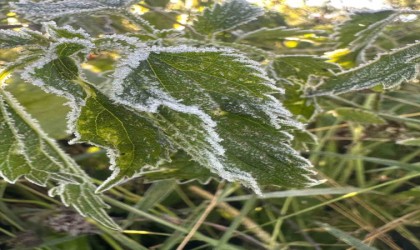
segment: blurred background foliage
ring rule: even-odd
[[[319,81],[318,77],[327,76],[342,69],[328,62],[338,63],[343,69],[350,69],[375,58],[378,54],[412,43],[420,38],[420,23],[418,17],[420,2],[416,0],[366,1],[300,1],[264,0],[252,2],[266,9],[266,14],[256,20],[229,31],[224,31],[201,41],[202,45],[224,45],[236,48],[268,68],[268,61],[275,61],[270,71],[287,93],[282,98],[285,106],[303,122],[311,133],[296,134],[294,144],[307,156],[327,182],[317,187],[300,190],[275,190],[259,198],[237,184],[220,182],[216,179],[208,180],[209,173],[198,169],[180,155],[176,172],[185,180],[200,179],[182,183],[171,180],[172,172],[155,173],[151,171],[143,178],[134,180],[107,193],[106,201],[112,206],[110,213],[127,231],[113,232],[84,219],[45,194],[46,190],[21,180],[15,186],[0,181],[0,249],[175,249],[196,224],[200,234],[187,242],[185,249],[214,249],[215,239],[220,249],[420,249],[420,90],[419,79],[404,83],[393,91],[376,88],[343,95],[311,98],[305,96]],[[67,145],[71,137],[65,133],[65,120],[68,110],[61,98],[44,93],[36,87],[24,83],[16,76],[9,81],[11,91],[50,135],[57,139],[65,150],[91,175],[98,179],[98,183],[108,175],[108,159],[101,149],[87,145]],[[191,26],[196,18],[205,8],[213,6],[214,0],[145,0],[133,5],[131,11],[139,14],[158,29],[169,29],[160,42],[169,45],[182,41],[186,44],[199,44],[196,33]],[[336,33],[338,24],[347,20],[353,11],[377,11],[383,8],[407,9],[407,13],[385,27],[373,44],[368,44],[364,58],[360,57],[357,50],[350,47],[355,38],[348,29],[338,40]],[[85,29],[92,35],[135,32],[146,41],[147,37],[141,35],[141,28],[121,17],[106,14],[82,15],[57,18],[58,23]],[[118,54],[93,54],[83,66],[87,77],[98,84],[102,84],[112,69]],[[18,29],[24,26],[39,30],[40,24],[30,22],[10,10],[7,0],[0,3],[0,29]],[[0,50],[0,65],[13,60],[19,50]],[[308,57],[296,62],[286,55],[309,55],[323,57],[322,61]],[[252,35],[247,33],[265,27],[271,29],[284,27],[281,32],[264,30]],[[208,212],[204,222],[198,219]],[[359,23],[362,29],[370,23]]]

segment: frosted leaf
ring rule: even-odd
[[[29,0],[21,0],[16,3],[10,3],[17,13],[20,13],[31,19],[51,19],[64,16],[64,15],[79,14],[89,12],[93,12],[103,10],[126,7],[135,1],[131,0],[87,0],[81,1],[65,0],[57,1],[47,0],[36,2]]]
[[[58,145],[43,132],[36,121],[29,116],[10,94],[0,88],[0,138],[1,142],[0,149],[0,174],[3,179],[13,184],[19,177],[23,176],[29,181],[38,185],[44,186],[48,183],[53,182],[56,186],[50,192],[51,195],[60,195],[64,204],[73,207],[83,215],[89,217],[110,228],[117,229],[119,228],[105,212],[104,209],[108,207],[101,199],[100,197],[94,194],[94,187],[89,178],[73,160],[60,149]]]
[[[86,40],[78,38],[69,39],[61,38],[56,42],[51,44],[47,49],[46,54],[36,61],[27,66],[21,78],[28,82],[41,87],[44,91],[62,96],[76,103],[82,103],[84,99],[85,94],[81,86],[73,82],[78,79],[81,71],[75,61],[72,57],[78,54],[86,55],[92,48],[93,44]]]
[[[228,0],[221,4],[215,4],[212,9],[207,8],[203,11],[202,15],[198,16],[193,26],[195,30],[200,33],[208,35],[212,33],[224,31],[232,29],[238,26],[249,22],[254,20],[258,17],[264,14],[264,10],[260,8],[251,4],[245,0]]]
[[[248,59],[229,49],[203,48],[196,48],[185,46],[176,47],[142,47],[134,51],[121,60],[114,74],[114,100],[129,107],[133,107],[140,113],[150,113],[150,119],[163,133],[172,144],[186,152],[196,162],[229,181],[238,181],[251,188],[257,193],[261,193],[261,187],[269,185],[300,186],[317,183],[310,176],[314,172],[309,169],[310,163],[298,155],[287,143],[293,138],[286,130],[302,128],[300,124],[291,119],[291,115],[272,94],[283,93],[282,89],[277,88],[257,63]],[[266,130],[272,130],[271,141],[265,140],[267,154],[256,154],[258,145]],[[244,147],[243,153],[237,150]],[[231,130],[242,131],[237,134]],[[274,181],[270,183],[263,180]]]
[[[350,16],[350,19],[341,24],[333,35],[333,38],[337,39],[338,48],[347,48],[351,50],[351,54],[345,58],[349,60],[354,60],[358,59],[364,61],[364,50],[371,45],[381,33],[384,28],[398,17],[399,13],[393,10],[383,10],[385,11],[371,12],[357,12]]]
[[[69,103],[75,110],[77,105],[83,104],[85,96],[84,90],[76,82],[81,79],[80,74],[81,70],[79,64],[84,61],[88,53],[94,48],[94,44],[90,40],[89,35],[82,30],[75,30],[68,26],[58,27],[54,22],[42,23],[47,33],[48,34],[44,35],[40,33],[27,30],[22,30],[18,32],[12,32],[13,36],[17,37],[21,36],[25,38],[32,37],[42,37],[41,43],[38,43],[39,49],[29,54],[25,54],[16,62],[7,66],[2,72],[3,77],[11,71],[20,67],[25,66],[21,75],[22,79],[30,83],[41,87],[44,91],[65,97],[70,101]],[[20,42],[13,46],[21,46]],[[2,84],[5,79],[0,79]]]
[[[361,39],[365,41],[361,46],[366,46],[366,42],[372,38],[374,38],[369,35],[378,35],[375,31],[379,31],[387,24],[395,18],[396,12],[393,10],[383,10],[385,11],[371,12],[358,12],[354,13],[350,16],[348,20],[339,25],[336,31],[333,36],[337,40],[339,48],[352,47],[356,46],[360,46]]]
[[[115,104],[108,98],[92,86],[89,91],[90,95],[86,101],[86,105],[82,108],[76,123],[77,137],[74,141],[83,141],[106,148],[111,161],[111,169],[115,172],[98,188],[98,192],[104,191],[141,173],[143,167],[150,166],[155,167],[168,158],[172,147],[159,130],[155,127],[145,118],[121,105]]]
[[[394,87],[398,85],[405,80],[409,80],[413,79],[418,75],[420,59],[420,41],[387,54],[383,54],[373,61],[356,68],[340,73],[325,80],[319,88],[312,95],[316,96],[325,95],[338,94],[370,88],[380,84],[386,89]]]
[[[76,99],[83,99],[83,95],[79,85],[71,82],[78,79],[80,70],[76,61],[83,61],[87,54],[94,48],[94,44],[90,42],[90,38],[88,34],[81,30],[75,30],[69,26],[59,27],[53,22],[47,22],[42,24],[51,40],[45,40],[42,46],[44,55],[40,55],[39,59],[27,65],[22,76],[23,79],[31,83],[42,87],[45,91],[50,92],[64,96],[71,100]],[[19,34],[25,34],[26,31],[20,31]]]

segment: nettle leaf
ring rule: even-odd
[[[230,50],[210,49],[200,49],[182,46],[165,48],[161,47],[141,48],[121,61],[114,75],[115,81],[114,100],[142,112],[151,113],[150,118],[162,131],[170,142],[186,152],[193,160],[229,181],[239,181],[260,194],[262,185],[302,186],[317,183],[309,177],[314,172],[309,169],[310,164],[287,145],[292,138],[287,129],[298,129],[302,126],[291,119],[291,115],[271,94],[282,92],[265,75],[258,65]]]
[[[194,22],[193,28],[198,32],[207,35],[218,32],[229,30],[234,28],[238,26],[249,22],[264,14],[264,10],[260,8],[251,4],[245,0],[228,0],[221,4],[215,4],[212,9],[206,8],[201,15],[197,17],[197,21]]]
[[[279,56],[274,59],[270,65],[272,70],[276,76],[283,78],[288,78],[299,79],[304,81],[308,80],[310,76],[314,75],[319,76],[332,76],[334,71],[341,71],[341,67],[336,64],[324,61],[327,59],[321,57],[302,55],[291,55],[289,56]]]
[[[380,84],[386,89],[392,88],[398,85],[402,82],[406,80],[408,81],[413,79],[418,75],[420,59],[420,41],[387,54],[383,54],[375,60],[361,66],[338,74],[326,80],[312,95],[316,96],[338,94],[370,88]]]
[[[51,39],[50,44],[44,48],[44,53],[36,60],[30,63],[24,68],[24,72],[21,74],[21,78],[27,82],[40,87],[43,91],[64,97],[70,102],[66,103],[72,108],[69,114],[68,129],[71,134],[74,130],[74,120],[85,100],[86,96],[85,90],[77,82],[82,80],[80,64],[85,61],[88,53],[94,48],[94,44],[90,42],[88,35],[80,30],[75,30],[68,26],[60,28],[55,25],[55,23],[43,23]]]
[[[383,10],[385,11],[371,12],[361,12],[352,14],[349,20],[340,25],[333,35],[336,39],[338,44],[338,48],[346,48],[350,50],[350,53],[345,55],[340,61],[344,61],[349,60],[354,61],[360,59],[364,60],[364,50],[371,45],[381,33],[386,26],[398,17],[399,13],[393,10]]]
[[[115,229],[120,228],[109,217],[104,210],[108,206],[103,202],[99,196],[94,194],[94,187],[89,178],[72,159],[61,150],[58,145],[45,134],[38,125],[37,122],[30,117],[10,94],[0,88],[0,135],[1,139],[0,154],[0,175],[7,181],[11,183],[16,182],[19,177],[23,176],[29,181],[45,187],[47,183],[53,182],[57,185],[48,193],[52,196],[60,195],[65,205],[73,207],[83,215],[91,218],[108,227]]]
[[[289,143],[294,138],[288,133],[277,129],[267,124],[263,124],[257,119],[233,112],[215,119],[218,125],[217,128],[221,138],[223,138],[222,145],[226,150],[223,163],[229,168],[235,167],[241,171],[239,174],[249,173],[249,177],[256,180],[257,187],[275,185],[286,187],[301,187],[320,183],[308,177],[316,173],[308,168],[312,164],[290,147]]]
[[[47,53],[31,64],[27,66],[21,76],[23,80],[40,87],[47,92],[62,96],[71,101],[73,106],[83,103],[85,97],[85,93],[82,87],[74,82],[74,81],[79,79],[80,70],[79,66],[71,56],[79,52],[83,52],[84,54],[89,50],[91,45],[83,40],[77,38],[75,39],[60,39],[57,43],[52,43],[48,49]]]
[[[48,20],[66,15],[86,13],[87,12],[92,12],[117,8],[121,8],[129,5],[135,1],[131,0],[88,0],[82,1],[64,0],[58,1],[46,0],[38,2],[33,1],[29,0],[20,0],[18,3],[9,3],[14,9],[17,13],[20,13],[31,19],[43,19]]]
[[[168,156],[171,149],[171,145],[165,141],[162,134],[148,121],[135,112],[129,110],[125,107],[114,103],[104,95],[92,87],[89,89],[90,95],[82,109],[77,121],[77,140],[81,140],[96,145],[107,148],[108,152],[114,172],[111,177],[107,180],[98,188],[98,192],[104,191],[141,173],[142,168],[146,166],[156,166],[165,160],[169,160]]]
[[[336,31],[332,36],[336,38],[338,47],[342,48],[360,46],[366,46],[370,40],[378,35],[376,31],[380,31],[387,24],[395,18],[396,11],[392,10],[382,10],[384,11],[372,12],[357,12],[351,15],[349,19],[340,25],[338,27]]]
[[[80,30],[74,30],[69,26],[57,27],[54,22],[43,23],[43,25],[51,38],[50,44],[44,48],[45,52],[38,60],[28,65],[24,70],[21,78],[30,83],[41,87],[44,91],[62,96],[75,103],[83,103],[85,96],[84,89],[73,81],[78,81],[81,70],[79,67],[80,63],[84,61],[88,53],[94,48],[94,44],[90,40],[89,35]]]

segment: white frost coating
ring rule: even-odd
[[[150,47],[150,51],[156,53],[162,52],[173,53],[195,53],[212,52],[227,53],[231,53],[235,52],[235,50],[228,48],[218,48],[212,47],[202,48],[198,48],[190,46],[184,45],[178,45],[180,46],[166,47],[154,46]]]
[[[231,182],[238,181],[245,186],[252,189],[256,194],[260,196],[262,195],[262,191],[257,182],[255,178],[249,173],[240,170],[235,167],[231,166],[226,166],[226,163],[221,162],[215,155],[208,151],[207,156],[208,162],[204,162],[200,159],[195,159],[199,162],[206,166],[213,166],[209,169],[213,172],[217,174],[221,177]]]
[[[76,30],[72,26],[66,25],[59,27],[57,25],[54,21],[49,21],[51,22],[44,22],[43,21],[42,26],[45,27],[47,34],[57,39],[60,39],[61,37],[57,35],[56,31],[53,29],[64,29],[68,32],[74,34],[80,35],[84,38],[86,39],[90,39],[90,35],[82,29],[80,28]]]
[[[109,182],[110,182],[117,178],[121,170],[120,168],[115,166],[115,162],[114,165],[111,165],[110,169],[113,170],[112,174],[100,185],[97,188],[95,192],[96,193],[100,193],[110,189],[115,186],[123,183],[130,180],[131,179],[135,177],[127,178],[122,178],[117,182],[113,183],[113,185],[109,186]],[[115,154],[114,153],[112,157],[115,158]],[[108,186],[109,187],[104,188],[104,186]],[[108,156],[110,156],[109,153]]]
[[[134,37],[130,37],[125,35],[118,34],[114,34],[110,35],[106,35],[96,40],[101,42],[100,43],[100,47],[106,50],[108,50],[111,48],[121,49],[124,54],[128,54],[127,50],[131,48],[133,49],[141,47],[141,46],[145,44],[138,39],[138,38]]]
[[[65,131],[69,134],[74,133],[76,136],[76,138],[69,141],[69,144],[73,144],[76,140],[77,141],[76,139],[80,137],[80,136],[77,131],[76,126],[76,122],[80,114],[81,110],[81,103],[78,103],[75,99],[69,99],[69,101],[65,104],[70,107],[70,111],[67,115],[67,131]],[[84,105],[85,103],[84,101],[82,104]]]
[[[282,119],[278,118],[281,117],[288,118],[293,116],[292,113],[285,108],[284,107],[280,101],[275,98],[275,97],[270,95],[266,95],[270,100],[271,98],[271,102],[267,102],[265,106],[264,107],[264,111],[270,118],[271,123],[275,128],[280,129],[282,124],[285,125],[291,126],[300,129],[304,129],[304,125],[302,123],[295,121],[291,119]]]
[[[150,53],[147,49],[148,48],[144,47],[132,52],[128,54],[126,58],[122,59],[118,65],[116,70],[113,76],[114,80],[114,91],[117,93],[122,93],[123,91],[124,81],[127,76],[136,68],[140,65],[141,62],[147,60],[148,57]]]

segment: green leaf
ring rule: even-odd
[[[148,52],[143,48],[135,52],[120,63],[114,75],[115,95],[114,100],[139,111],[150,113],[150,119],[166,136],[171,143],[186,152],[196,162],[229,181],[239,181],[260,194],[262,187],[270,185],[293,186],[302,186],[318,183],[309,177],[314,172],[309,169],[310,163],[300,156],[288,144],[291,140],[289,129],[299,129],[300,125],[291,119],[290,115],[271,94],[281,92],[255,63],[229,50],[207,49],[200,49],[185,47],[159,48],[153,47]]]
[[[93,88],[90,88],[90,95],[82,109],[77,121],[76,127],[78,140],[85,141],[92,144],[107,148],[111,161],[111,168],[114,172],[100,187],[99,185],[97,192],[102,192],[130,178],[140,175],[143,167],[148,166],[156,167],[160,161],[167,159],[171,146],[159,132],[157,128],[153,127],[150,122],[136,113],[120,105],[115,104],[101,93]]]
[[[339,49],[340,48],[366,46],[372,38],[376,37],[378,35],[377,32],[381,30],[387,24],[395,18],[396,12],[393,10],[382,10],[384,11],[372,12],[357,12],[351,15],[349,20],[346,21],[340,25],[333,36],[337,39]]]
[[[324,223],[316,223],[319,225],[325,230],[334,236],[338,239],[344,242],[358,250],[376,250],[376,248],[367,245],[358,239],[345,232],[341,230]]]
[[[94,187],[89,178],[73,160],[67,155],[41,130],[36,121],[29,116],[10,94],[1,89],[0,94],[0,139],[2,143],[0,147],[0,175],[7,181],[13,183],[20,177],[23,176],[28,180],[38,185],[45,186],[49,182],[54,182],[57,186],[50,190],[50,195],[60,195],[64,204],[68,206],[72,206],[82,214],[91,218],[106,226],[115,229],[119,228],[109,217],[104,210],[108,206],[102,201],[100,197],[94,194]]]
[[[249,22],[264,14],[264,11],[260,8],[252,5],[245,0],[228,0],[221,4],[215,4],[212,9],[207,8],[203,11],[202,15],[197,17],[197,21],[194,22],[193,28],[198,32],[207,35],[218,32],[229,30],[234,28],[238,26]]]
[[[332,113],[334,116],[338,117],[343,120],[348,121],[360,123],[375,124],[385,124],[386,122],[385,120],[378,115],[370,111],[366,110],[359,109],[353,108],[348,108],[342,107],[344,108],[337,108],[333,110],[328,112],[328,113]]]
[[[46,92],[62,96],[69,100],[73,111],[77,110],[77,106],[82,104],[86,96],[82,87],[76,82],[80,80],[81,70],[79,64],[83,62],[90,51],[94,46],[90,41],[87,34],[80,30],[77,31],[68,26],[60,28],[56,26],[54,22],[44,23],[44,28],[49,32],[48,35],[53,39],[45,50],[44,54],[40,56],[38,60],[32,62],[26,66],[21,76],[24,80],[39,87]]]
[[[79,69],[74,60],[68,57],[64,56],[65,57],[51,58],[51,60],[46,60],[46,58],[42,58],[34,64],[27,67],[21,77],[26,81],[40,87],[48,93],[53,93],[64,97],[71,100],[75,100],[77,102],[81,102],[85,95],[83,89],[73,81],[78,80],[79,73]]]
[[[89,12],[93,12],[103,10],[108,10],[116,8],[121,8],[129,5],[136,1],[130,0],[95,0],[97,1],[89,0],[80,1],[66,0],[57,1],[53,2],[49,1],[45,1],[36,2],[28,0],[20,0],[18,3],[9,3],[15,10],[15,12],[23,14],[30,19],[40,19],[49,20],[66,15],[79,14]]]
[[[235,167],[241,171],[249,174],[256,179],[256,185],[264,187],[272,186],[293,187],[302,187],[320,183],[308,177],[316,173],[307,167],[312,165],[297,153],[289,144],[292,138],[287,132],[280,131],[271,126],[263,124],[254,118],[232,112],[215,120],[218,124],[218,132],[223,140],[221,143],[226,151],[224,165],[231,167]]]
[[[348,60],[355,61],[359,59],[364,59],[364,50],[371,45],[373,41],[375,41],[385,27],[398,17],[399,13],[393,10],[382,10],[384,11],[372,12],[361,12],[351,15],[349,20],[345,21],[343,24],[339,26],[333,37],[335,37],[338,43],[338,48],[347,48],[351,50],[351,53],[339,60],[342,61]]]
[[[402,82],[412,80],[418,75],[420,59],[420,41],[387,54],[383,54],[375,60],[361,66],[338,74],[326,80],[312,95],[316,96],[338,94],[371,88],[380,84],[386,89],[392,88],[398,85]]]
[[[340,71],[340,67],[336,64],[324,61],[327,59],[321,57],[301,55],[292,55],[290,56],[279,56],[272,62],[271,67],[275,74],[279,77],[284,78],[299,79],[304,81],[308,80],[310,76],[332,76],[334,71]]]

